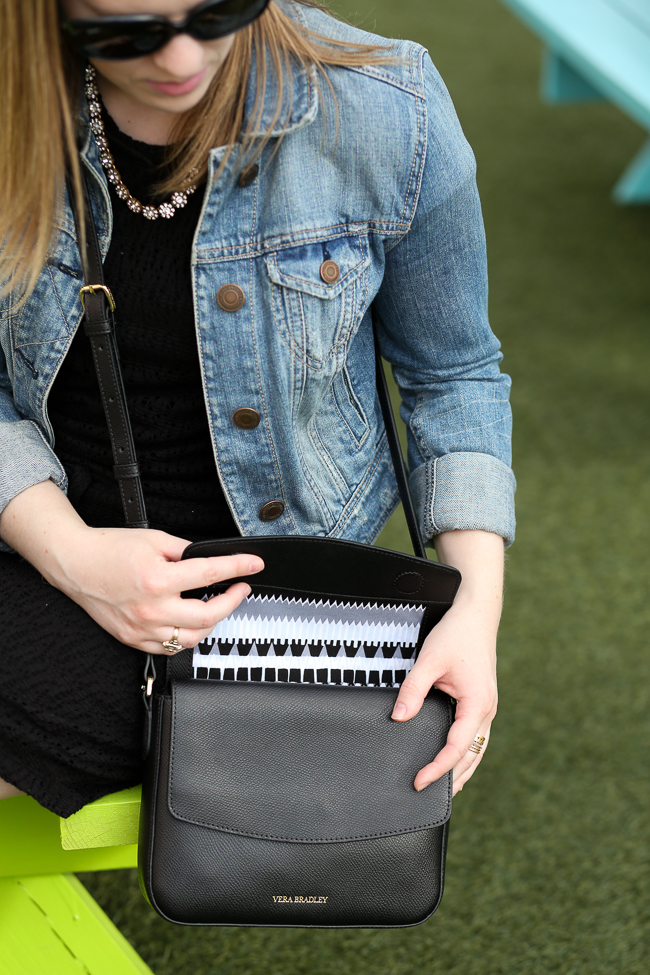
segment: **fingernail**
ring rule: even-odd
[[[400,702],[395,705],[392,715],[393,720],[398,720],[402,719],[405,715],[407,709],[405,704]]]
[[[430,783],[431,782],[424,782],[426,783],[415,786],[416,790],[416,791],[420,792],[427,788]]]
[[[256,558],[250,561],[249,568],[249,573],[255,573],[259,572],[264,568],[264,564],[262,560],[258,558]]]
[[[249,585],[245,584],[246,591],[244,595],[244,598],[248,596],[252,591],[251,587]]]

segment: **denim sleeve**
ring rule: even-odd
[[[501,534],[509,546],[514,537],[514,476],[511,470],[511,415],[509,405],[510,378],[499,371],[500,346],[489,325],[487,311],[487,266],[482,216],[475,180],[475,164],[447,91],[427,54],[423,66],[427,113],[426,154],[416,211],[408,232],[386,254],[385,276],[376,303],[384,324],[379,335],[382,353],[391,364],[402,398],[401,414],[408,429],[408,457],[411,487],[426,539],[444,531],[456,529],[480,529]]]
[[[33,485],[51,479],[63,490],[67,490],[67,479],[64,469],[35,422],[22,418],[15,408],[3,353],[0,348],[0,513],[15,496]],[[9,552],[13,550],[0,539],[0,551]]]

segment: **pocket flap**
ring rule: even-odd
[[[304,244],[274,252],[266,256],[266,264],[269,277],[275,284],[291,288],[326,300],[335,298],[370,265],[369,248],[367,238],[359,236],[350,236],[333,239],[325,239],[316,243]],[[330,283],[324,279],[321,272],[328,261],[330,270],[337,277]],[[337,267],[332,269],[332,261]],[[327,279],[327,267],[324,272]]]
[[[293,685],[204,681],[179,681],[173,683],[172,740],[170,757],[169,810],[175,818],[218,830],[257,838],[303,843],[330,843],[402,834],[435,827],[447,821],[451,811],[451,772],[419,794],[413,787],[414,776],[443,748],[452,719],[452,705],[447,695],[433,690],[419,714],[407,723],[396,723],[389,718],[398,692],[392,689],[297,684]]]

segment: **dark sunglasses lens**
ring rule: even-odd
[[[235,32],[250,23],[260,15],[268,4],[269,0],[222,0],[196,13],[188,26],[188,32],[197,40],[209,40],[219,38]]]
[[[166,43],[169,33],[162,23],[145,23],[97,25],[75,28],[71,33],[74,41],[78,48],[88,57],[106,60],[123,60],[146,56],[157,50]]]
[[[145,56],[159,50],[174,34],[173,28],[163,21],[136,20],[130,22],[128,17],[124,21],[114,20],[110,22],[65,22],[64,28],[82,53],[88,57],[106,60],[126,60]],[[206,41],[222,37],[235,32],[246,26],[262,13],[270,0],[215,0],[215,2],[205,4],[192,16],[184,29],[196,39]]]

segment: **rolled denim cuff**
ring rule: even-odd
[[[0,422],[0,514],[14,497],[31,486],[51,479],[62,491],[67,491],[67,477],[63,467],[34,422],[27,420],[15,422]],[[13,552],[12,548],[0,540],[0,552]]]
[[[507,548],[514,540],[515,531],[514,498],[516,483],[512,470],[500,460],[491,455],[471,452],[457,452],[444,455],[417,468],[410,476],[410,486],[422,530],[426,541],[443,532],[453,530],[483,530],[503,536]]]

